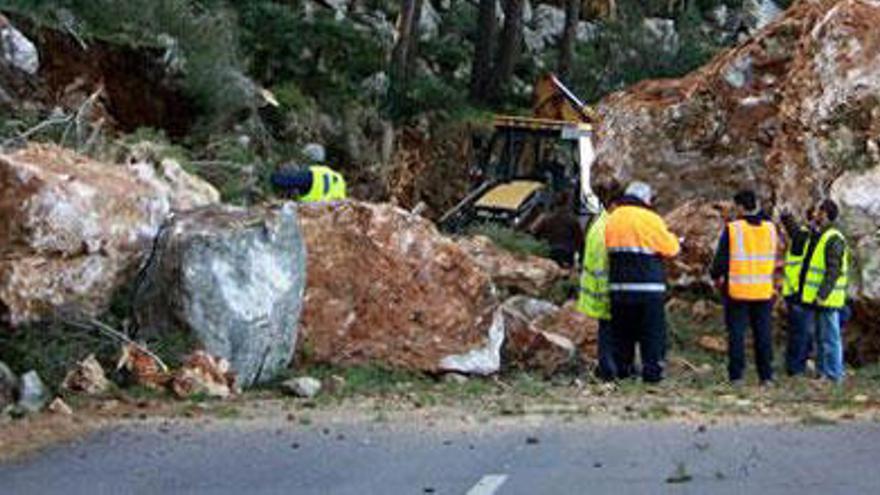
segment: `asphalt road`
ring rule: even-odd
[[[238,493],[329,494],[587,494],[669,493],[852,494],[880,493],[880,426],[868,423],[827,426],[710,426],[703,431],[696,426],[670,423],[605,425],[588,423],[565,423],[558,420],[539,423],[484,424],[465,428],[428,427],[420,424],[391,425],[366,421],[330,426],[233,421],[202,425],[126,425],[103,431],[74,444],[57,447],[34,458],[0,466],[0,493],[21,495],[55,493],[71,494]]]

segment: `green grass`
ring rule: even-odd
[[[487,237],[491,240],[499,247],[512,253],[520,255],[532,255],[544,257],[549,257],[550,253],[550,246],[545,242],[525,233],[507,227],[492,223],[481,223],[469,227],[465,230],[467,235],[481,235]]]

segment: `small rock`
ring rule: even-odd
[[[707,428],[706,425],[699,425],[697,429],[697,432],[700,433],[705,433],[707,432]]]
[[[593,465],[593,467],[598,469],[603,467],[603,464],[600,462],[595,462]]]
[[[540,439],[538,437],[530,436],[526,438],[526,444],[531,445],[535,445],[539,443],[540,443]]]
[[[21,384],[19,404],[25,411],[33,413],[39,412],[43,407],[48,399],[45,386],[36,371],[31,370],[23,375],[21,379]]]
[[[281,386],[284,391],[292,395],[303,398],[314,398],[320,391],[322,386],[320,381],[312,377],[301,377],[284,381]]]
[[[339,375],[332,375],[326,379],[322,383],[322,387],[326,393],[331,394],[337,394],[341,392],[345,388],[346,382],[345,378]]]
[[[862,394],[858,394],[853,397],[853,402],[858,403],[866,403],[869,399],[867,395]]]
[[[73,414],[73,411],[68,404],[65,403],[60,397],[56,397],[49,405],[46,409],[54,414],[66,415],[69,416]]]
[[[299,449],[300,448],[300,444],[298,442],[294,442],[291,444],[291,448],[295,450]]]
[[[443,381],[447,383],[451,383],[455,384],[462,385],[468,382],[469,378],[465,375],[457,373],[447,373],[443,375]]]
[[[103,369],[93,353],[83,360],[77,363],[73,370],[68,372],[61,385],[62,389],[73,392],[82,393],[89,395],[96,395],[104,392],[111,386],[110,382],[106,377]]]

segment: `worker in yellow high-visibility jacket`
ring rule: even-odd
[[[747,327],[751,326],[753,332],[756,364],[759,378],[762,385],[768,386],[773,384],[772,353],[772,310],[774,294],[774,277],[778,237],[774,224],[766,219],[762,213],[756,194],[750,190],[738,192],[734,197],[738,219],[728,223],[722,233],[709,275],[723,287],[726,325],[728,332],[728,375],[732,384],[737,385],[742,383],[745,364],[745,339]]]
[[[821,376],[834,382],[841,382],[844,376],[843,349],[841,336],[842,314],[846,305],[849,279],[850,256],[845,235],[834,225],[840,213],[837,204],[831,200],[825,200],[814,209],[810,229],[810,237],[799,279],[798,295],[801,304],[805,309],[805,322],[807,334],[815,337],[817,351],[816,356],[817,370]]]
[[[310,144],[304,148],[303,153],[312,165],[306,168],[296,168],[280,170],[272,174],[271,179],[272,185],[277,189],[283,191],[285,195],[290,196],[301,202],[308,203],[326,202],[343,200],[347,197],[346,184],[344,177],[338,172],[324,165],[325,155],[324,148],[316,144]]]
[[[605,243],[605,231],[609,211],[622,192],[621,184],[613,180],[596,186],[595,191],[604,208],[590,223],[585,238],[579,294],[577,304],[578,311],[599,322],[598,341],[598,377],[604,380],[613,380],[617,378],[617,367],[614,360],[614,343],[611,325],[611,306],[609,284],[608,254]]]

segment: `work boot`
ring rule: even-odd
[[[767,380],[762,380],[759,385],[762,389],[763,388],[771,389],[775,387],[775,383],[774,380],[770,379],[765,379]]]
[[[731,388],[739,390],[740,389],[744,388],[745,384],[745,383],[744,379],[735,379],[729,381],[729,384]]]

